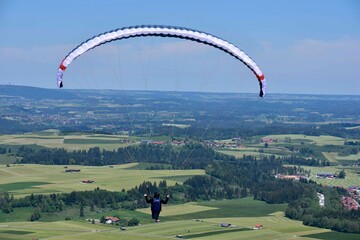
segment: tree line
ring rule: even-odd
[[[285,212],[286,217],[302,221],[306,225],[327,228],[336,231],[352,233],[360,233],[360,210],[348,210],[343,207],[340,201],[342,195],[346,195],[345,189],[334,187],[326,187],[312,183],[311,184],[303,185],[303,190],[300,197],[290,202]],[[319,199],[316,197],[318,192],[325,196],[325,206],[319,206]]]
[[[356,139],[360,138],[360,131],[357,129],[348,129],[346,124],[328,124],[319,126],[315,124],[299,124],[275,123],[264,125],[260,122],[248,124],[250,123],[238,119],[234,119],[233,115],[228,118],[219,120],[217,124],[208,118],[202,122],[192,124],[191,128],[182,129],[165,126],[162,125],[163,121],[162,121],[157,125],[153,126],[153,131],[159,136],[166,135],[176,137],[186,137],[199,140],[224,139],[230,139],[236,137],[240,137],[244,139],[257,135],[288,134],[300,134],[312,136],[328,135],[351,139]],[[134,136],[144,136],[149,132],[142,129],[134,129]],[[223,122],[227,122],[227,126],[235,126],[233,127],[228,127],[224,126]],[[352,127],[357,125],[348,125]],[[360,145],[358,143],[353,145]],[[346,145],[352,145],[350,143]]]
[[[133,163],[157,163],[170,165],[172,169],[204,169],[214,161],[234,161],[236,157],[219,153],[199,142],[191,142],[180,148],[173,147],[169,142],[163,145],[145,144],[141,144],[138,146],[130,146],[123,148],[119,148],[116,150],[102,150],[98,147],[94,147],[87,150],[80,150],[68,151],[62,148],[52,149],[36,149],[22,146],[18,149],[16,155],[20,157],[19,163],[28,163],[54,165],[75,165],[98,166]],[[329,166],[329,161],[322,159],[300,157],[295,155],[278,157],[277,160],[285,164],[316,166]],[[154,165],[152,169],[161,168]],[[274,158],[274,155],[269,158]],[[244,158],[248,158],[246,155]]]
[[[150,144],[141,144],[138,146],[131,146],[114,150],[102,150],[98,147],[91,148],[88,150],[82,150],[68,151],[62,148],[54,149],[44,149],[36,150],[22,146],[18,150],[17,155],[22,158],[19,163],[29,163],[54,165],[78,165],[97,166],[121,164],[140,162],[141,163],[158,163],[171,165],[173,169],[203,169],[214,160],[222,160],[226,161],[235,159],[235,157],[218,153],[211,149],[203,146],[202,144],[196,143],[192,144],[188,144],[180,149],[176,149],[169,144],[161,146]]]

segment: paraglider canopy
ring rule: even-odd
[[[266,81],[263,73],[255,62],[244,52],[234,45],[222,39],[210,34],[192,29],[180,27],[156,25],[144,25],[138,26],[126,27],[103,33],[93,37],[80,44],[65,57],[58,68],[57,77],[57,83],[59,88],[63,88],[63,74],[66,69],[71,63],[75,59],[87,51],[103,44],[116,40],[136,37],[149,36],[153,36],[170,37],[186,39],[209,45],[217,48],[231,55],[245,64],[255,75],[259,82],[260,88],[259,96],[261,97],[265,96],[266,90]]]

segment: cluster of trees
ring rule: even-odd
[[[346,172],[343,170],[341,170],[338,175],[338,178],[343,179],[347,178],[346,177]]]
[[[14,197],[9,194],[10,193],[4,192],[0,192],[0,208],[3,213],[9,213],[13,211],[12,204],[13,199],[14,201]]]
[[[188,144],[178,150],[174,148],[169,144],[162,146],[150,144],[141,144],[138,146],[130,146],[125,148],[121,148],[112,151],[108,150],[102,150],[98,147],[91,148],[87,150],[68,151],[64,149],[45,149],[35,150],[31,148],[23,147],[19,148],[17,153],[21,158],[20,163],[26,163],[66,165],[79,165],[96,166],[120,164],[139,162],[142,163],[155,163],[170,164],[175,169],[203,169],[214,160],[234,160],[235,157],[217,153],[210,148],[198,143]]]
[[[32,129],[29,127],[17,121],[10,120],[0,117],[0,133],[3,134],[11,134],[20,133],[38,130],[42,130],[43,129],[39,129],[38,126],[31,126],[35,128]]]
[[[356,146],[360,146],[360,141],[355,141],[345,140],[344,143],[344,145]]]
[[[276,179],[278,180],[272,180],[264,182],[261,182],[256,185],[253,190],[254,199],[264,201],[270,204],[283,203],[290,203],[302,197],[305,190],[306,192],[304,181],[299,182],[288,180],[282,180]]]
[[[350,149],[345,149],[339,152],[339,155],[343,156],[347,156],[353,154],[354,154],[354,155],[358,153],[360,148],[356,148],[354,147]]]
[[[41,209],[39,208],[35,208],[34,212],[30,215],[29,221],[36,221],[41,219]]]
[[[150,163],[158,163],[167,165],[174,169],[203,169],[210,165],[213,160],[222,161],[234,161],[235,157],[218,153],[200,143],[190,143],[179,149],[175,149],[171,144],[166,144],[162,146],[149,144],[141,144],[138,146],[131,146],[124,148],[120,148],[116,150],[102,150],[98,147],[91,148],[88,150],[82,150],[68,151],[64,149],[41,149],[37,150],[22,146],[18,150],[17,155],[21,157],[20,163],[26,163],[66,165],[81,165],[96,166],[131,163],[135,162]],[[329,161],[324,159],[308,158],[291,155],[293,156],[279,157],[278,159],[280,163],[296,165],[319,166],[330,166]],[[148,167],[153,170],[166,168],[164,165],[155,165]]]
[[[90,207],[90,211],[94,211],[96,206],[100,208],[107,208],[118,209],[121,207],[119,203],[126,201],[128,197],[125,192],[114,192],[103,190],[98,188],[92,191],[74,191],[70,193],[53,193],[49,195],[40,194],[38,195],[31,194],[31,195],[20,198],[15,198],[11,195],[6,192],[0,192],[0,208],[3,213],[8,213],[12,212],[14,208],[31,207],[35,209],[39,209],[39,212],[61,212],[64,208],[69,207],[79,206],[80,209],[86,206]],[[39,220],[39,214],[34,213],[35,217]]]
[[[301,156],[291,155],[293,156],[288,156],[281,158],[284,164],[298,165],[307,166],[330,166],[330,162],[326,159],[309,158],[299,157]]]
[[[232,118],[236,114],[232,112],[232,115],[225,119],[218,119],[220,118],[208,120],[212,118],[207,117],[206,121],[202,122],[201,120],[202,116],[195,117],[199,121],[196,126],[194,122],[190,128],[183,129],[179,128],[174,128],[166,126],[162,126],[160,121],[159,125],[153,126],[154,131],[158,136],[165,135],[176,137],[186,137],[199,140],[208,139],[230,139],[236,137],[240,137],[243,139],[249,138],[255,135],[287,134],[302,134],[312,136],[329,135],[338,137],[355,139],[360,138],[360,131],[347,129],[343,124],[330,124],[324,125],[306,124],[300,125],[281,123],[275,123],[264,125],[260,122],[257,124],[253,122],[249,123],[240,119]],[[143,136],[149,131],[141,130],[135,130],[135,135],[139,136]],[[224,122],[227,122],[226,126],[224,126]],[[239,115],[247,115],[242,113]],[[217,125],[215,121],[219,121]],[[227,126],[233,126],[231,127],[225,127]]]
[[[8,151],[10,154],[11,150],[12,149],[3,148],[5,147],[0,147],[0,154],[6,154]]]
[[[339,199],[346,193],[343,188],[336,188],[326,187],[312,183],[302,185],[303,190],[301,194],[302,196],[290,202],[285,212],[285,216],[286,216],[292,219],[301,220],[306,225],[307,225],[331,229],[336,231],[354,233],[360,233],[360,210],[352,210],[344,209]],[[317,196],[317,192],[325,195],[325,206],[320,206],[318,197]]]

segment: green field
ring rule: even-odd
[[[356,154],[352,154],[345,156],[338,155],[340,154],[336,152],[322,152],[322,153],[326,158],[328,160],[332,163],[336,163],[336,164],[344,162],[349,163],[353,162],[351,161],[356,161],[360,159],[360,152]]]
[[[313,152],[314,156],[320,158],[324,157],[332,163],[335,164],[352,161],[360,159],[360,153],[343,156],[340,155],[335,151],[340,150],[342,146],[344,146],[345,139],[343,138],[326,135],[317,136],[313,136],[298,134],[279,134],[281,135],[254,136],[251,141],[245,141],[241,143],[241,147],[234,149],[219,149],[216,151],[226,154],[241,158],[244,155],[248,155],[260,158],[263,156],[275,155],[277,157],[292,155],[295,153],[288,149],[289,146],[302,147],[311,147]],[[275,141],[268,143],[265,148],[265,143],[259,143],[261,138],[273,139]],[[228,144],[235,143],[230,139],[226,140],[219,140],[218,142],[226,143]],[[333,151],[335,145],[337,150]],[[358,141],[356,138],[352,141]]]
[[[177,235],[181,235],[184,239],[228,239],[232,240],[239,239],[256,239],[260,240],[291,239],[344,239],[353,240],[358,239],[359,234],[351,234],[337,233],[326,229],[304,226],[301,222],[292,220],[285,218],[282,210],[286,207],[283,204],[269,205],[263,202],[253,200],[249,198],[235,200],[215,201],[196,203],[188,203],[184,205],[165,205],[162,213],[163,217],[161,222],[157,224],[149,222],[136,227],[129,227],[124,231],[120,231],[118,227],[110,225],[98,224],[92,224],[85,220],[80,219],[68,221],[42,222],[7,222],[0,225],[0,239],[12,240],[17,239],[89,239],[128,239],[136,240],[145,239],[149,240],[162,239],[174,239]],[[150,219],[149,209],[145,209],[141,215],[133,211],[133,214],[142,220],[143,218]],[[262,224],[264,228],[260,230],[253,230],[252,227],[256,224]],[[220,223],[229,223],[233,226],[230,228],[224,228],[220,227]],[[123,215],[122,211],[117,212],[113,212],[121,217],[131,217],[131,215]],[[186,209],[186,214],[181,214],[184,206]]]
[[[286,138],[291,140],[292,143],[299,143],[303,142],[312,143],[320,146],[331,145],[344,145],[344,140],[343,138],[326,135],[317,136],[313,136],[298,134],[283,134],[279,135],[269,135],[264,137],[266,138],[277,139],[279,143],[284,143]]]
[[[208,218],[216,218],[220,216],[233,217],[259,217],[267,215],[274,213],[272,212],[284,211],[286,207],[286,204],[274,204],[270,205],[264,202],[260,201],[256,201],[249,197],[250,198],[245,198],[233,200],[210,201],[200,202],[188,203],[181,205],[164,205],[164,212],[162,215],[164,219],[169,220],[181,220],[185,219]],[[149,213],[149,209],[140,209],[136,211],[145,213]]]
[[[343,187],[356,186],[360,185],[360,175],[356,173],[360,171],[360,167],[341,167],[337,166],[327,167],[316,167],[302,166],[304,169],[311,170],[311,180],[315,181],[318,183],[331,186],[341,186]],[[346,178],[344,179],[321,179],[316,177],[317,172],[318,173],[339,173],[343,169],[346,173]]]
[[[274,155],[277,157],[286,155],[290,155],[291,153],[290,151],[282,147],[275,147],[277,146],[265,148],[262,146],[257,147],[259,148],[253,147],[246,147],[238,149],[226,149],[216,150],[219,152],[225,154],[234,156],[238,158],[242,158],[245,155],[249,156],[253,156],[257,158],[260,158],[264,156],[269,156]],[[258,150],[262,149],[261,150],[261,151]]]
[[[27,195],[32,193],[37,194],[43,193],[64,192],[70,192],[74,190],[92,190],[97,187],[113,191],[119,191],[122,189],[129,189],[145,181],[157,182],[163,179],[167,180],[168,185],[172,185],[177,182],[181,182],[194,175],[200,175],[204,174],[204,170],[145,170],[137,167],[136,163],[121,165],[115,165],[110,168],[109,166],[94,167],[88,166],[78,166],[74,165],[68,166],[68,168],[81,170],[81,172],[75,172],[65,173],[65,166],[53,165],[42,165],[28,164],[24,165],[16,164],[11,164],[9,168],[4,165],[0,166],[0,190],[4,190],[8,191],[16,197]],[[80,181],[88,179],[95,181],[95,183],[89,184],[85,184]]]
[[[10,146],[13,145],[36,145],[51,148],[63,148],[69,150],[86,150],[92,147],[99,147],[102,149],[112,150],[131,145],[131,143],[121,143],[121,139],[125,139],[134,140],[125,135],[115,135],[93,134],[75,134],[61,135],[57,130],[52,130],[40,131],[42,132],[20,134],[6,135],[0,135],[0,145]]]

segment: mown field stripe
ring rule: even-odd
[[[225,233],[239,232],[242,231],[250,231],[253,229],[245,228],[238,228],[236,229],[228,229],[224,230],[212,231],[201,233],[196,234],[182,235],[185,239],[197,238],[202,237],[206,237],[210,236],[217,235]]]

